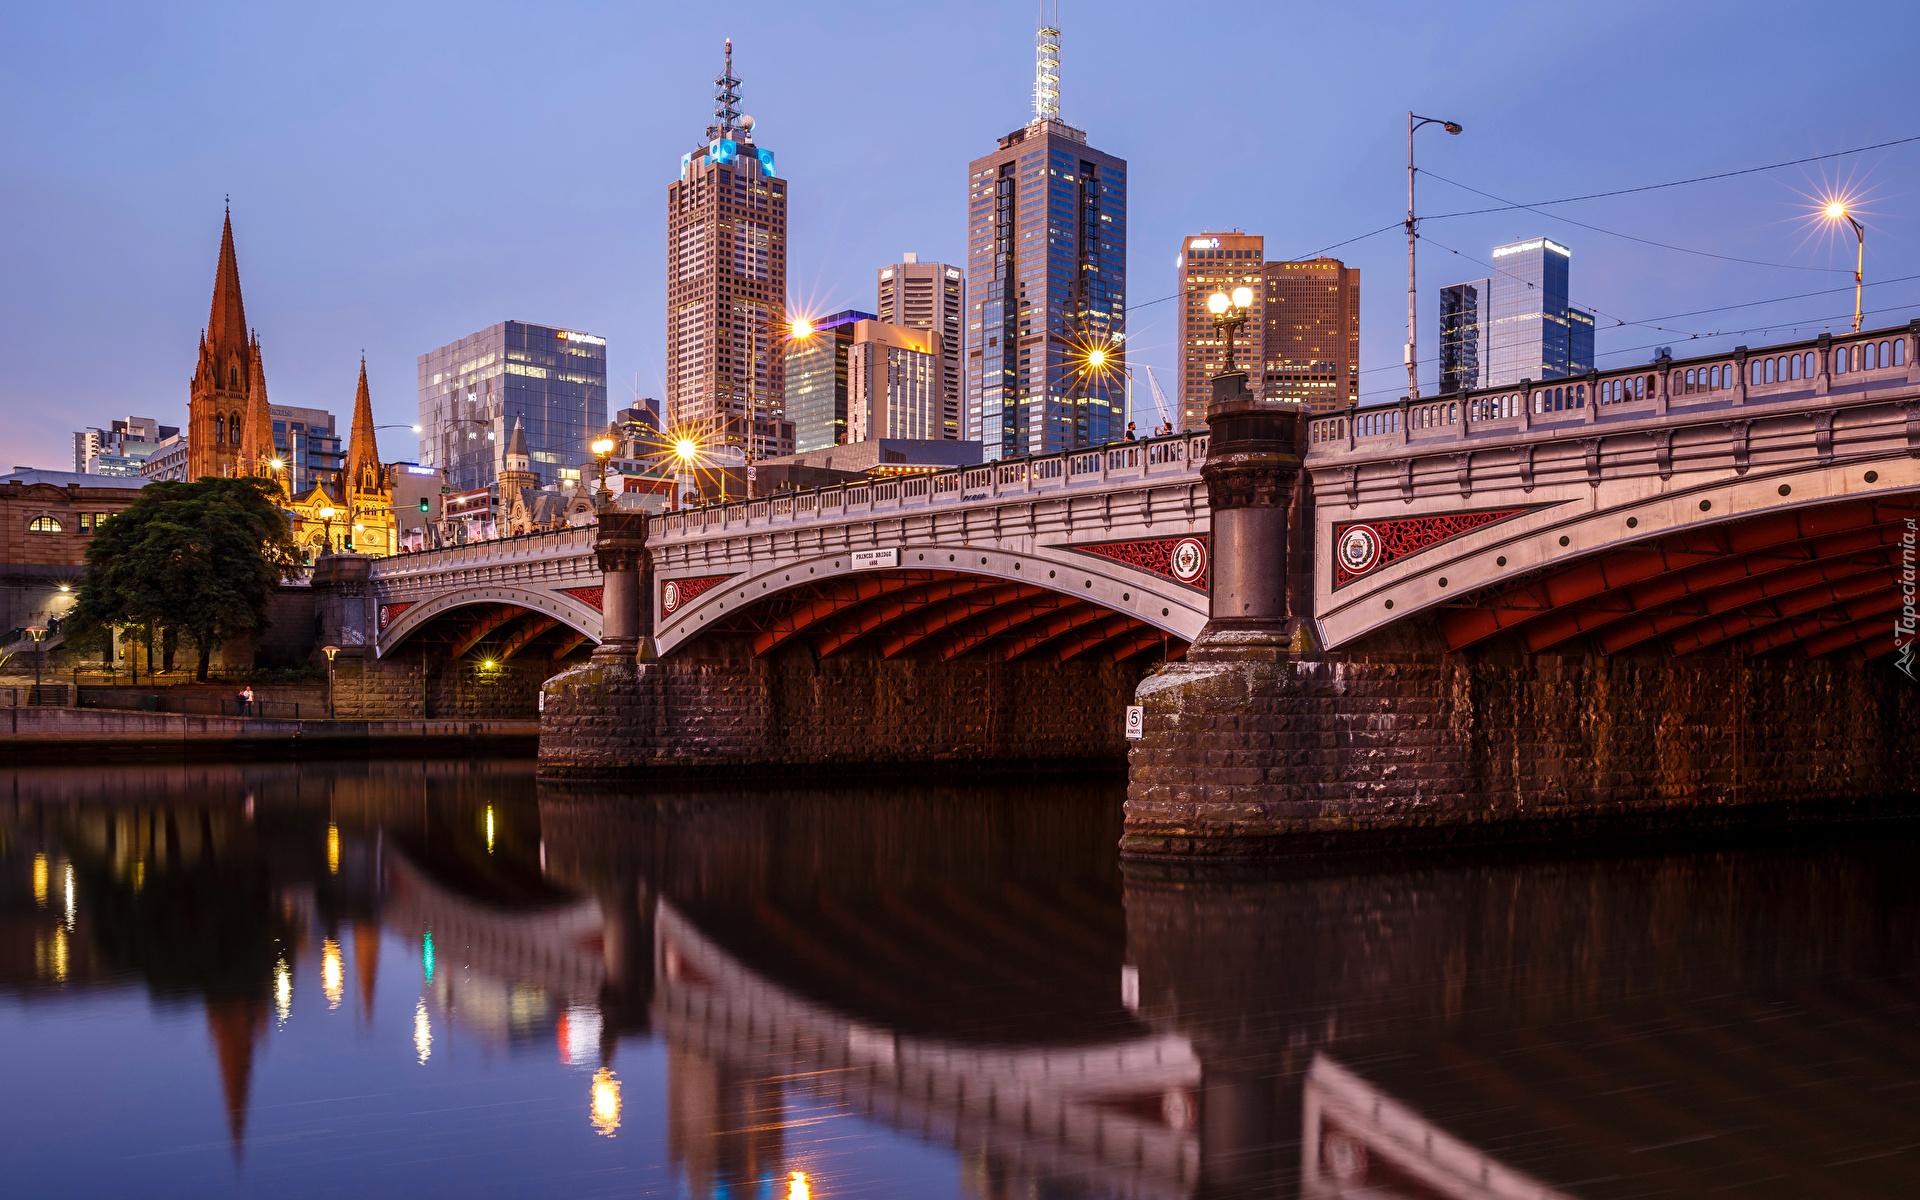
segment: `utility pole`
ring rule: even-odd
[[[1417,337],[1416,243],[1414,132],[1425,124],[1438,123],[1450,134],[1460,134],[1464,127],[1457,123],[1433,118],[1418,117],[1409,110],[1407,137],[1407,213],[1405,223],[1407,238],[1407,338],[1404,351],[1408,380],[1408,400],[1419,400]]]

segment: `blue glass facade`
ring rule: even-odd
[[[878,319],[873,314],[845,309],[813,323],[814,333],[804,340],[789,342],[785,362],[784,395],[785,416],[793,424],[795,452],[803,453],[845,443],[849,433],[849,349],[852,344],[856,321]]]
[[[508,320],[419,357],[418,381],[421,465],[440,468],[449,486],[460,493],[494,485],[509,434],[517,422],[524,426],[533,471],[544,484],[576,479],[591,457],[588,442],[608,425],[604,339],[585,332]]]
[[[1126,162],[1087,146],[1084,133],[1054,119],[1038,121],[1001,139],[999,150],[969,165],[969,280],[966,438],[983,442],[985,458],[1007,458],[1111,441],[1124,433]],[[1084,355],[1089,344],[1107,347],[1112,367],[1097,375],[1084,369]]]
[[[1593,315],[1571,307],[1568,300],[1571,250],[1543,237],[1495,248],[1492,261],[1499,275],[1442,288],[1440,300],[1440,389],[1442,393],[1513,385],[1524,379],[1541,380],[1584,374],[1593,368]]]

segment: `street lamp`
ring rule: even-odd
[[[608,463],[616,443],[613,436],[614,428],[610,425],[606,433],[592,443],[590,447],[598,467],[599,477],[599,487],[596,497],[596,505],[605,506],[612,499],[606,484],[606,475]]]
[[[1253,297],[1251,289],[1243,285],[1233,289],[1230,295],[1223,291],[1213,293],[1208,300],[1209,310],[1213,313],[1216,327],[1226,338],[1225,366],[1220,374],[1230,374],[1236,370],[1234,343],[1235,332],[1246,322]]]
[[[47,626],[28,626],[27,631],[35,643],[35,682],[32,702],[37,705],[41,703],[42,671],[44,654],[43,641],[48,631]]]
[[[327,645],[322,648],[328,663],[328,710],[329,720],[334,719],[335,713],[334,690],[334,659],[340,649],[337,645]]]
[[[319,514],[322,518],[325,537],[323,555],[329,555],[333,552],[331,537],[331,521],[338,511],[332,505],[325,505],[319,509]]]
[[[747,381],[746,413],[747,433],[745,440],[750,462],[752,432],[755,410],[755,390],[758,346],[760,333],[780,333],[779,341],[803,341],[811,337],[815,331],[813,323],[804,317],[789,321],[755,320],[750,318],[748,322],[749,362]],[[722,480],[722,499],[725,500],[724,474]],[[748,495],[751,499],[753,489],[749,484]],[[739,305],[745,311],[751,306]]]
[[[1415,265],[1417,235],[1414,199],[1415,172],[1413,135],[1417,129],[1427,124],[1440,124],[1448,134],[1458,135],[1464,127],[1455,122],[1417,116],[1408,112],[1407,205],[1406,222],[1408,264],[1407,340],[1405,348],[1405,361],[1409,383],[1408,399],[1419,400],[1418,373]]]
[[[1857,238],[1857,256],[1855,276],[1856,292],[1852,331],[1858,334],[1862,323],[1862,297],[1864,254],[1864,226],[1851,214],[1845,199],[1836,199],[1825,206],[1824,215],[1830,220],[1844,220],[1852,226]]]

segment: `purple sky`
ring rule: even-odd
[[[135,413],[183,425],[198,333],[207,318],[224,195],[231,192],[249,320],[260,330],[272,400],[333,409],[345,427],[363,347],[380,421],[413,423],[416,355],[504,318],[567,325],[607,336],[611,400],[662,393],[664,190],[707,122],[722,38],[733,36],[745,108],[791,184],[790,292],[802,308],[870,307],[874,269],[906,252],[963,262],[965,164],[1029,117],[1035,11],[1029,4],[362,4],[322,6],[71,3],[15,7],[8,16],[0,185],[7,400],[15,463],[71,469],[71,430]],[[1462,137],[1422,131],[1421,165],[1501,198],[1530,202],[1729,171],[1918,135],[1911,58],[1920,16],[1909,2],[1826,9],[1779,3],[1185,5],[1071,0],[1063,6],[1063,116],[1130,163],[1130,302],[1170,295],[1182,235],[1233,226],[1266,235],[1269,258],[1301,256],[1398,220],[1404,212],[1404,120],[1408,109],[1466,124]],[[1421,255],[1422,351],[1431,356],[1439,285],[1480,276],[1492,245],[1543,233],[1573,248],[1573,301],[1600,312],[1600,366],[1630,365],[1667,343],[1679,354],[1846,328],[1852,296],[1836,293],[1626,326],[1628,322],[1850,286],[1853,249],[1807,219],[1813,196],[1839,184],[1865,197],[1868,283],[1920,273],[1910,212],[1920,173],[1920,142],[1781,170],[1570,205],[1429,222]],[[1395,229],[1335,251],[1363,270],[1362,395],[1383,400],[1403,392],[1404,242]],[[1131,354],[1173,388],[1172,304],[1134,312]],[[1920,280],[1868,287],[1869,326],[1920,317]],[[1488,207],[1484,197],[1423,177],[1422,212]],[[1609,236],[1559,218],[1698,251],[1785,266],[1746,265]],[[413,456],[411,433],[381,431],[385,458]]]

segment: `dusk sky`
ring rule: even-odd
[[[607,337],[611,406],[663,393],[664,191],[708,122],[723,38],[733,37],[745,111],[791,185],[790,298],[805,312],[873,306],[874,270],[904,253],[963,264],[966,163],[1031,116],[1033,5],[761,4],[20,5],[8,10],[1,246],[8,367],[0,386],[14,420],[10,464],[71,469],[71,431],[132,413],[183,426],[198,334],[207,321],[224,197],[230,194],[248,317],[260,333],[271,400],[332,409],[345,431],[363,348],[380,422],[414,422],[417,355],[506,318],[581,328]],[[1421,166],[1507,202],[1537,202],[1734,171],[1919,136],[1912,62],[1920,12],[1911,2],[1830,7],[1761,3],[1191,5],[1063,2],[1062,116],[1129,164],[1131,358],[1174,383],[1173,293],[1181,237],[1207,229],[1263,233],[1271,259],[1305,256],[1402,219],[1406,110],[1464,123],[1462,136],[1420,132]],[[1854,245],[1810,217],[1816,196],[1850,188],[1865,217],[1868,326],[1920,317],[1920,263],[1911,211],[1920,182],[1920,140],[1845,157],[1543,209],[1433,220],[1422,228],[1420,307],[1422,357],[1434,354],[1438,287],[1482,275],[1491,246],[1543,234],[1572,247],[1572,301],[1598,312],[1600,367],[1642,362],[1662,343],[1682,355],[1847,327]],[[1362,401],[1401,395],[1405,243],[1397,227],[1332,251],[1362,271]],[[1436,216],[1500,203],[1432,176],[1421,178],[1420,210]],[[415,440],[405,428],[380,431],[384,458],[412,458]],[[1158,420],[1144,385],[1135,397],[1143,427]]]

